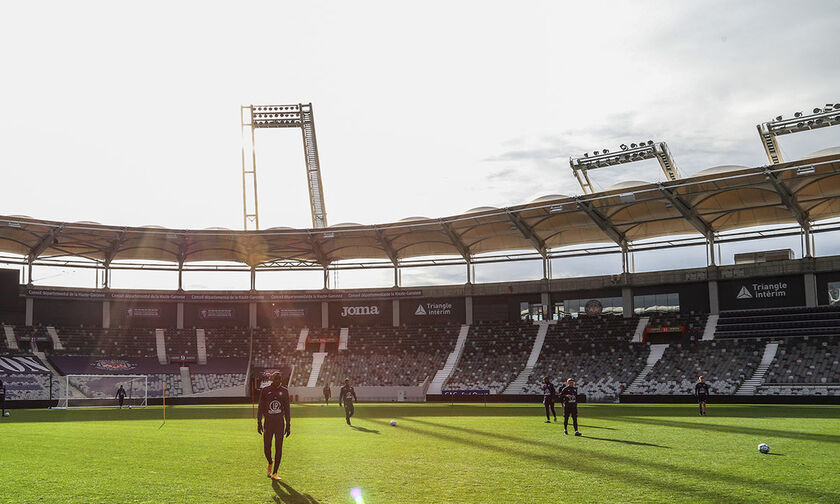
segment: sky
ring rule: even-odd
[[[248,104],[313,103],[328,222],[385,223],[411,216],[442,217],[484,205],[502,207],[523,203],[545,194],[581,194],[569,167],[569,156],[643,140],[666,141],[683,176],[720,164],[764,165],[767,161],[754,126],[773,117],[840,101],[840,65],[836,64],[840,2],[806,1],[463,2],[195,2],[60,2],[50,3],[6,2],[0,22],[2,53],[0,108],[0,167],[6,189],[0,199],[0,214],[121,225],[243,229],[239,107]],[[311,226],[301,138],[296,130],[257,131],[260,226]],[[781,137],[783,153],[789,160],[840,143],[840,127]],[[663,180],[653,160],[592,173],[597,189],[621,180]],[[476,273],[488,281],[531,275],[539,266],[509,265]],[[393,274],[384,270],[372,278],[345,273],[342,287],[391,282]],[[555,268],[557,275],[592,274],[604,270],[582,261]],[[452,280],[463,273],[407,273],[417,283]],[[682,261],[653,258],[639,261],[681,268]],[[216,286],[196,278],[194,288]],[[54,281],[71,281],[68,272]]]

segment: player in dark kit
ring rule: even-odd
[[[700,416],[706,416],[706,404],[708,399],[710,388],[708,384],[705,381],[703,376],[698,376],[698,382],[695,386],[695,394],[698,401],[700,412]]]
[[[544,379],[544,383],[541,388],[543,392],[543,401],[545,409],[546,421],[545,423],[551,423],[549,413],[553,414],[555,424],[557,422],[557,418],[555,408],[555,402],[556,390],[554,386],[550,381],[550,377],[546,376]]]
[[[567,386],[560,391],[560,396],[563,402],[564,412],[564,433],[568,435],[568,421],[570,416],[573,418],[573,426],[575,431],[574,436],[582,436],[578,429],[577,390],[573,379],[569,378],[567,381]]]
[[[5,417],[5,407],[6,389],[1,379],[0,381],[0,409],[2,409],[2,416]]]
[[[122,385],[120,385],[119,388],[116,393],[115,398],[118,399],[119,404],[119,408],[122,409],[124,402],[124,400],[127,394]]]
[[[345,384],[341,389],[339,395],[339,405],[343,405],[345,409],[346,421],[347,425],[351,425],[350,417],[354,415],[354,402],[358,400],[354,389],[350,384],[350,380],[345,378]]]
[[[264,436],[264,451],[268,464],[266,475],[274,480],[280,480],[278,470],[282,457],[283,438],[290,436],[290,402],[288,389],[282,385],[282,377],[280,373],[272,373],[271,378],[271,383],[261,390],[257,418],[258,422],[257,431]],[[272,437],[274,440],[275,454],[272,459]]]
[[[329,400],[331,396],[331,390],[329,384],[325,384],[324,388],[323,389],[323,393],[325,400],[326,405],[330,404],[329,403]]]

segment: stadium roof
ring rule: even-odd
[[[205,261],[241,263],[256,267],[282,261],[323,266],[343,260],[401,260],[433,256],[469,256],[506,251],[546,251],[561,247],[585,244],[631,242],[659,237],[694,234],[708,237],[712,233],[775,224],[796,223],[800,225],[840,216],[840,153],[833,152],[825,156],[764,167],[714,169],[694,177],[658,184],[645,184],[576,197],[563,196],[500,209],[483,207],[464,214],[436,219],[419,218],[378,225],[340,225],[322,230],[277,228],[255,231],[165,229],[158,227],[121,227],[88,222],[69,223],[39,220],[21,216],[0,216],[0,253],[20,255],[32,260],[62,257],[80,257],[106,264],[116,261],[163,261],[174,263]]]

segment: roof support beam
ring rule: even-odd
[[[386,253],[391,261],[395,267],[398,266],[398,257],[396,252],[393,247],[384,236],[384,234],[380,228],[374,228],[376,234],[377,240],[379,244]]]
[[[699,215],[696,210],[690,207],[680,196],[670,189],[666,188],[662,184],[658,184],[659,189],[662,194],[681,215],[700,233],[707,238],[714,233],[711,228]]]
[[[782,183],[777,175],[768,169],[764,169],[764,173],[766,177],[771,183],[778,194],[782,202],[788,209],[802,228],[806,229],[810,228],[810,220],[807,214],[795,200],[792,194]]]
[[[38,241],[30,250],[27,256],[27,259],[30,264],[51,246],[57,242],[57,238],[64,229],[64,224],[61,224],[57,227],[53,228]]]
[[[104,264],[107,270],[110,264],[116,255],[122,247],[126,240],[126,235],[127,231],[124,227],[117,235],[111,243],[111,247],[106,251],[104,260]]]
[[[514,225],[520,232],[535,248],[544,258],[547,252],[546,246],[544,241],[536,235],[532,228],[525,223],[522,219],[521,216],[507,209],[506,212],[509,218]]]
[[[576,202],[578,205],[590,218],[612,241],[621,246],[626,246],[626,239],[624,233],[620,232],[613,224],[588,202],[576,198]]]
[[[440,220],[440,225],[450,240],[453,245],[468,264],[471,263],[471,255],[468,247],[465,245],[460,237],[451,227],[447,222]]]
[[[329,261],[327,257],[324,253],[321,247],[320,243],[314,234],[310,233],[309,238],[310,244],[312,248],[313,253],[316,257],[319,264],[325,268],[325,276],[326,274],[326,270],[329,265]],[[326,283],[326,276],[325,281]]]

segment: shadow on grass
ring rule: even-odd
[[[447,429],[462,433],[484,436],[531,446],[539,450],[554,449],[577,454],[576,460],[599,459],[609,464],[623,463],[633,467],[643,466],[654,467],[661,471],[683,475],[694,475],[694,470],[681,468],[667,463],[657,462],[649,459],[642,461],[636,458],[613,454],[605,454],[571,446],[567,443],[560,445],[540,440],[530,440],[504,434],[487,432],[469,428],[447,425],[414,418],[401,419],[433,427]],[[719,472],[707,470],[703,473],[716,479],[738,487],[747,486],[769,488],[776,492],[786,494],[795,494],[812,501],[819,501],[829,496],[840,502],[840,494],[833,492],[820,492],[806,488],[793,487],[781,482],[758,481],[743,477],[727,472]],[[460,442],[471,445],[471,441],[458,438]],[[428,431],[416,430],[421,433],[428,435]],[[730,502],[724,498],[721,502]],[[528,450],[529,456],[534,454]],[[576,469],[570,466],[570,470]]]
[[[632,445],[639,446],[644,446],[660,448],[669,449],[671,448],[669,446],[659,445],[651,443],[642,442],[626,440],[619,439],[603,438],[585,435],[581,437],[589,439],[603,441]]]
[[[768,453],[765,455],[776,456],[785,456],[785,454],[779,453]]]
[[[351,425],[351,428],[355,430],[360,432],[376,434],[380,434],[380,431],[378,430],[369,429],[355,425]]]
[[[746,434],[761,437],[776,437],[823,442],[840,443],[840,435],[825,434],[758,428],[743,427],[718,423],[691,422],[656,418],[649,418],[614,416],[613,421],[652,425],[668,427],[710,431],[717,433]]]
[[[540,450],[519,449],[509,446],[501,446],[447,434],[442,432],[416,428],[407,425],[403,429],[449,442],[498,453],[506,457],[512,456],[548,464],[578,473],[583,473],[618,480],[633,487],[645,485],[665,491],[678,492],[685,496],[690,495],[704,501],[710,501],[731,504],[747,504],[751,502],[731,493],[716,491],[699,482],[683,483],[668,481],[631,470],[642,466],[638,460],[633,459],[634,463],[626,470],[619,469],[616,463],[605,464],[589,460],[594,453],[584,450],[568,450],[582,452],[583,456],[576,458],[571,464],[568,454],[546,452],[546,443],[540,443]],[[528,441],[510,436],[490,434],[463,428],[435,424],[431,422],[422,422],[431,425],[480,434],[527,443]],[[611,459],[606,455],[598,458]],[[405,420],[417,422],[416,418]],[[378,420],[370,420],[374,422],[381,422]]]
[[[281,481],[273,481],[272,485],[276,494],[274,498],[276,503],[291,504],[318,504],[318,501],[308,494],[301,494],[289,485]]]
[[[610,427],[598,426],[592,425],[580,424],[580,427],[589,429],[587,428],[601,429],[613,431],[620,430],[615,428]]]

